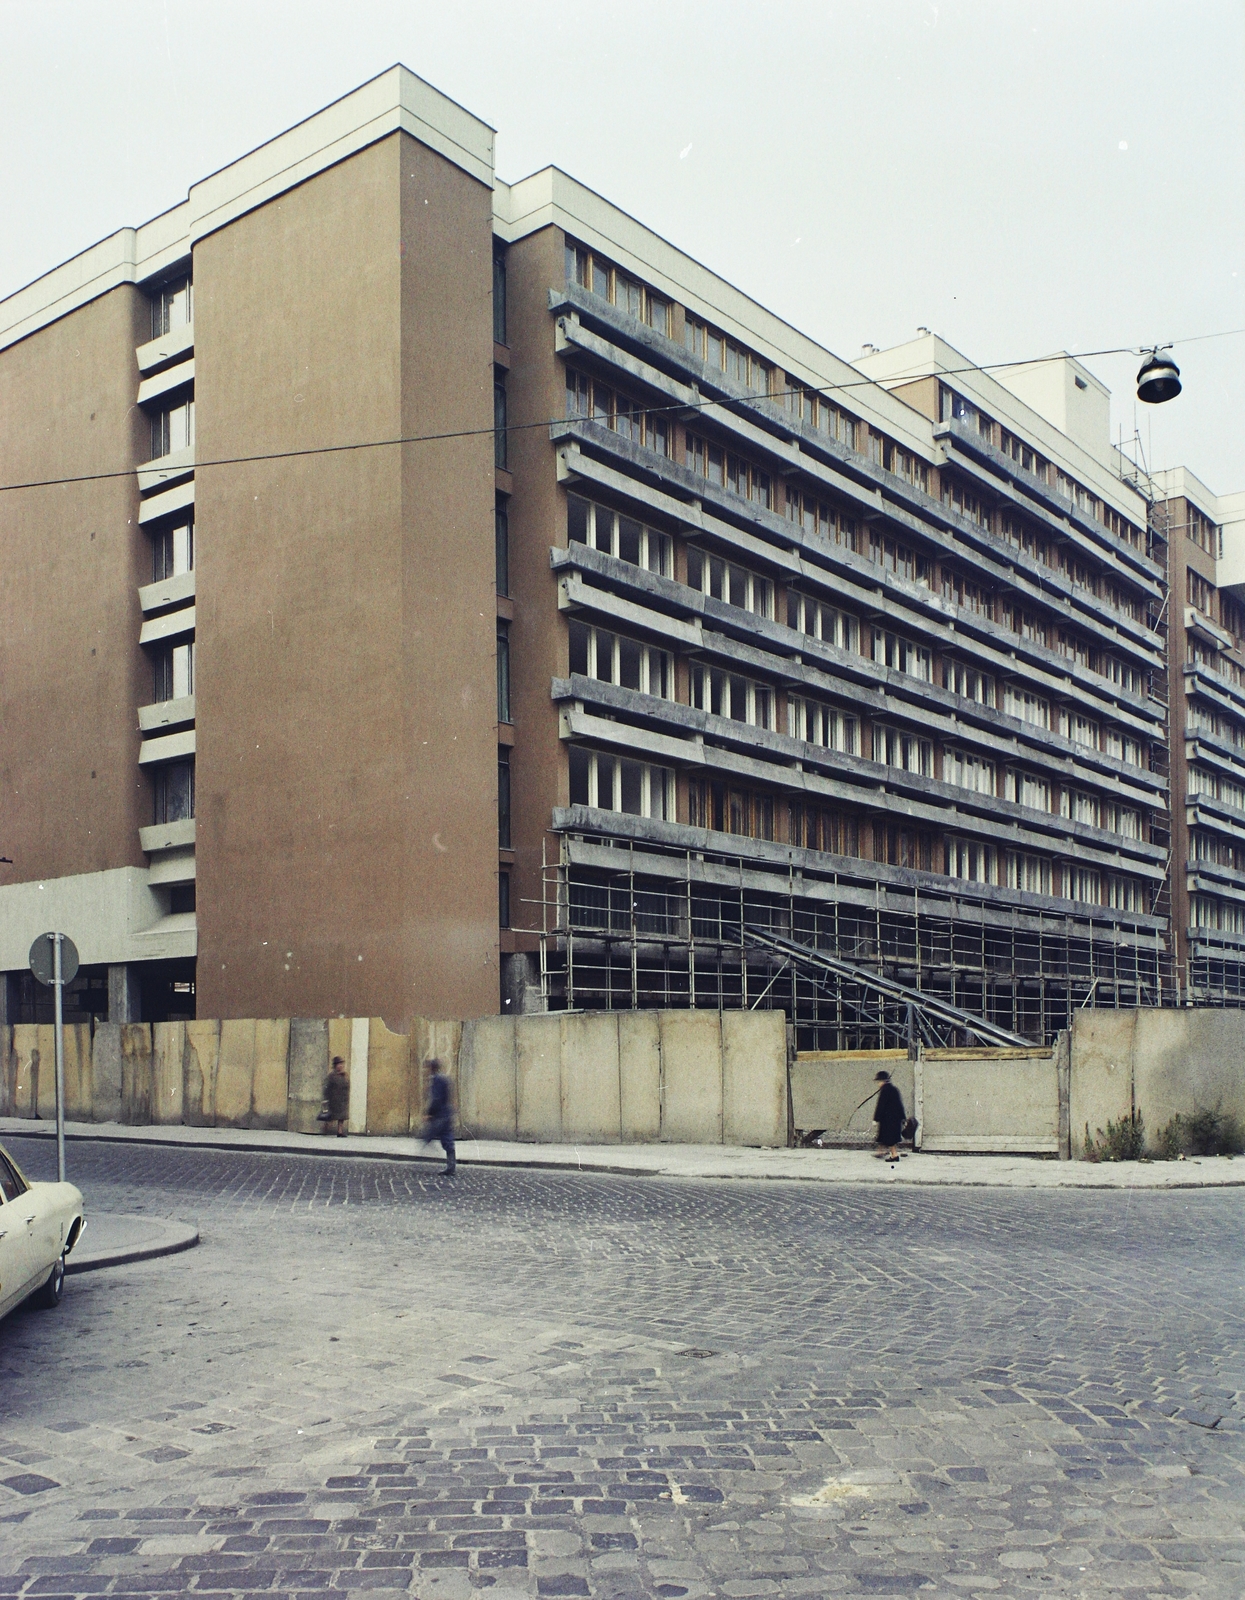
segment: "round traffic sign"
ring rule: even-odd
[[[36,979],[46,986],[54,983],[54,954],[55,936],[50,932],[37,937],[30,948],[29,961],[31,970]],[[79,969],[79,954],[72,940],[66,935],[60,935],[61,955],[61,975],[63,984],[72,981]]]

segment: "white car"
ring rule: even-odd
[[[70,1183],[30,1182],[8,1154],[0,1147],[0,1318],[34,1294],[37,1304],[51,1309],[59,1304],[63,1290],[66,1256],[76,1246],[85,1224],[82,1193]]]

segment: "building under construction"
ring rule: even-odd
[[[32,1020],[40,1001],[20,974],[34,933],[62,927],[83,952],[69,1016],[456,1016],[538,1008],[781,1006],[804,1047],[875,1046],[918,1036],[1051,1037],[1082,1005],[1239,1004],[1245,955],[1245,659],[1225,507],[1190,477],[1148,475],[1110,443],[1108,392],[1071,356],[986,373],[934,335],[845,362],[556,168],[507,185],[493,171],[493,130],[399,66],[200,183],[168,214],[114,235],[0,304],[0,476],[10,574],[3,601],[6,848],[0,879],[0,1021]],[[91,642],[57,676],[45,665],[62,639]]]

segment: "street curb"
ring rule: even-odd
[[[73,1250],[65,1260],[65,1275],[76,1275],[177,1254],[196,1247],[201,1242],[197,1226],[161,1220],[159,1224],[165,1236],[150,1244],[136,1244],[97,1254],[87,1253],[79,1258]]]
[[[676,1145],[669,1147],[673,1159],[659,1165],[642,1165],[584,1158],[590,1147],[565,1147],[575,1151],[574,1158],[554,1159],[535,1153],[529,1156],[474,1153],[471,1138],[459,1143],[458,1163],[461,1168],[514,1169],[692,1181],[815,1184],[847,1188],[902,1187],[905,1191],[956,1188],[1053,1192],[1169,1193],[1179,1191],[1245,1188],[1245,1163],[1231,1175],[1172,1176],[1165,1182],[1125,1181],[1125,1174],[1089,1178],[1089,1171],[1101,1173],[1103,1168],[1036,1157],[1015,1158],[1026,1165],[1009,1176],[966,1170],[976,1159],[991,1160],[987,1153],[947,1156],[948,1161],[966,1164],[938,1171],[941,1154],[917,1155],[921,1176],[900,1176],[897,1168],[887,1168],[889,1176],[792,1170],[679,1170]],[[174,1149],[394,1162],[441,1168],[443,1156],[394,1147],[386,1136],[381,1148],[360,1147],[360,1135],[346,1141],[280,1133],[280,1143],[228,1129],[229,1137],[215,1137],[218,1129],[196,1129],[194,1138],[166,1136],[146,1125],[123,1132],[102,1125],[99,1131],[79,1125],[66,1133],[66,1141]],[[22,1119],[20,1127],[0,1125],[0,1140],[6,1137],[54,1139],[52,1127],[34,1119]],[[1066,1174],[1057,1182],[1033,1181],[1028,1174],[1051,1166]],[[515,1152],[526,1147],[516,1142]]]
[[[302,1157],[404,1162],[442,1167],[445,1156],[383,1149],[334,1148],[335,1141],[308,1136],[308,1145],[278,1145],[246,1140],[178,1139],[144,1135],[139,1137],[105,1133],[67,1132],[64,1142],[102,1142],[127,1146],[155,1146],[168,1149],[236,1151],[272,1155],[292,1155]],[[501,1159],[463,1154],[463,1144],[458,1144],[458,1167],[477,1166],[504,1170],[511,1168],[593,1172],[624,1176],[680,1176],[663,1168],[628,1166],[584,1161],[554,1161],[535,1157],[528,1159]],[[0,1137],[55,1140],[55,1131],[3,1130]],[[768,1175],[785,1178],[785,1174]]]

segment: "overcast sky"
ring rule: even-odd
[[[927,324],[977,363],[1190,338],[1245,327],[1245,7],[1240,0],[894,0],[869,3],[524,0],[520,3],[288,0],[0,0],[0,297],[123,225],[140,223],[184,198],[189,185],[399,60],[498,128],[498,174],[512,181],[552,162],[564,168],[844,357],[903,341]],[[1245,336],[1177,345],[1186,393],[1161,409],[1136,406],[1131,355],[1086,361],[1113,391],[1114,428],[1139,429],[1153,465],[1187,464],[1216,492],[1245,489]]]

